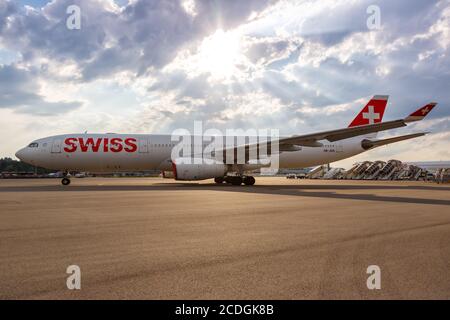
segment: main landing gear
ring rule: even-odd
[[[223,177],[218,177],[214,178],[215,183],[218,184],[222,184],[225,180],[225,178]]]
[[[252,176],[244,176],[243,181],[244,184],[247,185],[254,185],[255,183],[256,182],[254,177]]]
[[[215,183],[220,184],[224,182],[237,186],[242,185],[240,184],[250,185],[254,185],[255,183],[255,178],[252,176],[227,176],[223,177],[217,177],[214,179]]]

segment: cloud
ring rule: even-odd
[[[200,39],[218,28],[227,29],[235,26],[244,21],[254,10],[259,10],[268,5],[269,1],[252,0],[248,1],[195,1],[197,14],[193,17],[179,0],[151,1],[136,0],[121,8],[113,0],[58,0],[47,4],[44,8],[18,7],[8,0],[0,8],[0,16],[4,22],[0,27],[0,41],[10,47],[21,52],[25,61],[33,63],[42,56],[59,61],[75,61],[79,66],[84,81],[90,81],[100,77],[107,77],[117,72],[129,70],[141,76],[153,68],[161,68],[172,60],[183,45]],[[81,30],[69,30],[66,26],[67,15],[66,10],[69,5],[78,5],[81,11]]]
[[[60,101],[54,102],[48,101],[42,96],[36,93],[39,91],[39,86],[35,81],[33,73],[16,67],[13,65],[9,65],[5,66],[0,66],[0,108],[8,108],[16,110],[17,112],[28,113],[38,115],[56,115],[66,113],[80,107],[83,103],[76,101]]]
[[[312,132],[346,126],[373,94],[389,94],[391,99],[384,119],[402,118],[423,104],[434,100],[440,103],[426,122],[391,134],[404,134],[405,130],[432,131],[434,135],[416,140],[429,142],[439,136],[439,149],[450,144],[448,121],[450,113],[447,103],[450,99],[450,5],[448,1],[397,0],[357,1],[352,0],[294,1],[206,1],[201,0],[125,1],[97,0],[55,0],[40,8],[19,6],[13,1],[0,1],[0,62],[5,86],[0,92],[3,98],[0,107],[31,114],[47,114],[67,112],[73,120],[52,126],[50,133],[68,130],[88,130],[169,133],[178,127],[191,128],[194,120],[204,120],[205,127],[230,128],[267,127],[280,129],[284,135]],[[81,30],[69,30],[65,27],[68,4],[80,5],[82,15]],[[381,11],[381,29],[372,31],[367,28],[368,5],[378,5]],[[378,156],[387,150],[415,157],[402,148],[414,148],[414,142],[404,142],[398,147],[370,152],[367,157]],[[439,157],[439,151],[420,143],[428,157]]]
[[[196,65],[197,51],[191,50],[183,54],[184,64],[177,62],[176,66],[157,75],[150,92],[164,95],[164,111],[179,103],[187,96],[202,101],[177,115],[178,110],[166,116],[158,107],[158,99],[154,100],[140,117],[148,119],[165,119],[163,126],[166,131],[180,126],[187,127],[195,120],[203,120],[214,126],[246,127],[251,125],[282,128],[285,134],[303,133],[346,126],[373,94],[389,94],[391,98],[385,119],[403,118],[423,104],[435,100],[441,103],[430,115],[430,119],[441,119],[450,115],[450,111],[446,104],[450,97],[449,91],[444,88],[449,81],[450,69],[449,52],[442,45],[448,37],[446,32],[448,24],[447,7],[442,3],[408,2],[408,9],[402,11],[400,5],[395,6],[386,1],[378,1],[382,11],[382,29],[373,31],[366,27],[366,10],[368,3],[356,4],[344,1],[333,7],[341,18],[328,21],[327,4],[307,2],[313,13],[299,19],[302,23],[283,24],[283,32],[271,35],[255,33],[255,25],[261,26],[269,24],[277,13],[278,4],[259,20],[239,27],[241,49],[246,58],[240,60],[245,66],[239,66],[239,73],[246,71],[243,78],[234,74],[231,81],[224,86],[224,81],[211,81],[207,71]],[[426,129],[435,132],[447,132],[449,128],[435,124]],[[419,18],[421,25],[414,25],[410,28],[402,28],[402,23],[410,23]],[[332,26],[342,20],[346,26],[337,33]],[[290,16],[295,14],[295,9],[279,14]],[[409,7],[422,10],[420,14]],[[285,21],[280,18],[279,25]]]
[[[251,63],[264,66],[273,64],[276,62],[287,59],[298,50],[303,42],[303,40],[292,37],[288,39],[281,37],[249,37],[245,40],[246,44],[246,48],[244,49],[244,53]]]

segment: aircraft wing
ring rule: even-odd
[[[383,131],[406,126],[405,120],[395,120],[393,121],[383,122],[346,128],[296,136],[280,138],[277,141],[279,145],[279,152],[288,151],[294,151],[298,150],[300,146],[315,147],[320,147],[323,145],[318,141],[327,140],[331,142],[350,138],[375,132]],[[260,147],[260,144],[255,143],[253,144],[245,144],[231,148],[226,148],[218,152],[223,152],[223,159],[226,159],[226,155],[245,155],[245,159],[249,159],[249,155],[251,150],[255,155]],[[267,142],[267,156],[271,153],[271,148],[270,144],[274,144],[274,140]]]
[[[280,147],[281,149],[281,145],[290,145],[288,144],[303,146],[322,146],[317,142],[320,140],[327,140],[331,142],[350,138],[370,133],[383,131],[406,126],[408,123],[423,120],[425,117],[437,104],[436,102],[431,102],[417,110],[404,119],[396,120],[385,122],[381,122],[373,124],[349,127],[341,129],[334,130],[298,136],[294,136],[287,138],[283,138],[279,140]]]
[[[383,131],[406,126],[410,122],[422,120],[438,103],[432,102],[420,108],[404,119],[390,121],[358,126],[349,127],[340,129],[321,132],[284,138],[279,138],[280,151],[284,150],[289,151],[294,151],[291,146],[297,146],[320,147],[322,144],[318,141],[322,140],[326,140],[333,142],[358,136],[365,135],[371,133]],[[401,137],[409,137],[409,139],[425,134],[426,133],[416,134]],[[248,149],[249,146],[244,146]],[[397,141],[387,142],[390,143]]]
[[[371,133],[384,131],[397,128],[404,127],[410,122],[422,120],[436,105],[436,103],[430,103],[419,109],[404,119],[390,121],[364,125],[348,127],[340,129],[326,131],[303,135],[299,135],[288,137],[278,138],[279,152],[288,151],[297,151],[301,146],[312,147],[322,147],[321,140],[327,140],[333,142]],[[224,160],[226,154],[243,155],[244,153],[247,160],[251,149],[254,152],[259,149],[259,144],[244,144],[233,148],[226,148],[217,152],[223,152]],[[369,140],[373,147],[387,144],[417,137],[427,133],[418,133],[415,134],[374,141]],[[269,149],[266,154],[270,154]]]
[[[327,140],[331,142],[350,138],[375,132],[383,131],[406,126],[405,120],[395,120],[391,121],[378,123],[366,125],[351,127],[340,129],[321,132],[310,134],[279,139],[279,144],[290,144],[302,146],[322,146],[316,143],[321,140]]]

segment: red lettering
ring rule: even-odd
[[[83,152],[87,152],[88,148],[88,145],[84,143],[84,139],[83,138],[79,138],[79,142],[81,151]]]
[[[88,138],[87,141],[87,145],[91,145],[92,147],[92,151],[94,152],[98,152],[99,149],[101,144],[102,140],[101,138],[97,138],[95,144],[94,143],[94,139],[92,138]]]
[[[110,150],[113,152],[121,152],[123,150],[122,139],[120,138],[114,138],[112,139],[111,140],[111,146]]]
[[[64,142],[65,144],[64,151],[70,153],[77,151],[78,145],[79,144],[81,152],[86,152],[91,151],[88,149],[92,149],[92,152],[99,152],[103,141],[103,152],[118,152],[125,151],[131,153],[136,152],[138,148],[137,141],[135,138],[127,138],[124,140],[121,138],[111,138],[113,139],[105,138],[66,138]]]
[[[136,151],[137,149],[136,139],[132,138],[127,138],[126,140],[125,138],[125,143],[126,147],[123,149],[127,152],[129,152],[131,153]]]
[[[90,144],[92,147],[92,151],[94,152],[98,152],[102,139],[96,139],[96,141],[94,144],[94,139],[92,138],[87,138],[85,143],[83,138],[79,138],[81,152],[87,152]]]
[[[64,151],[70,153],[75,152],[77,149],[77,143],[76,145],[77,138],[69,138],[65,139],[65,145],[68,147],[64,147]]]
[[[108,152],[109,143],[109,139],[108,138],[104,138],[104,146],[103,150],[104,152]]]

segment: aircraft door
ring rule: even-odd
[[[148,150],[148,140],[146,139],[140,139],[139,142],[139,153],[146,153],[150,152]]]
[[[51,149],[51,153],[61,153],[61,149],[62,141],[61,139],[54,139],[52,145]]]

